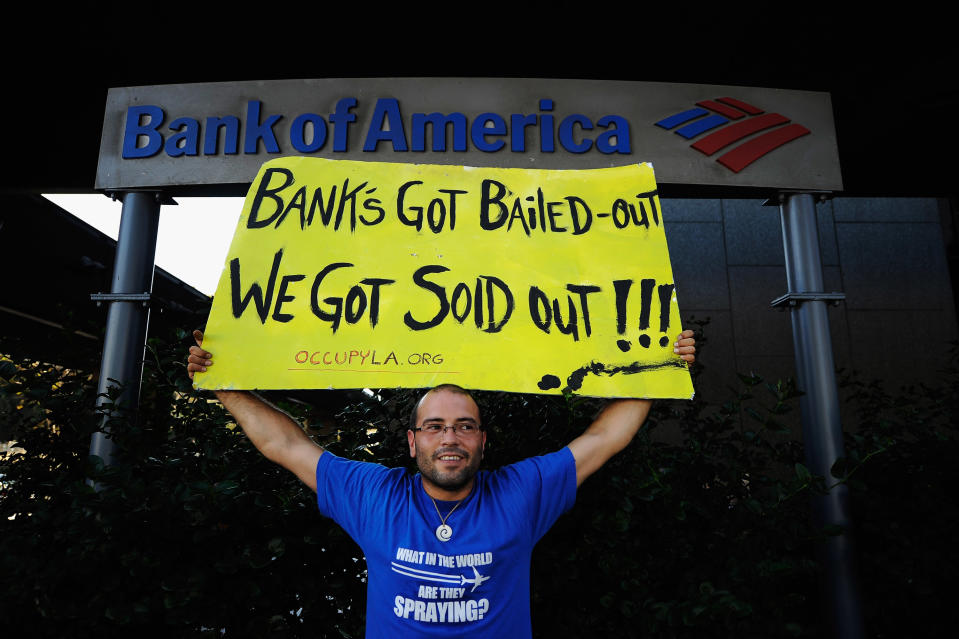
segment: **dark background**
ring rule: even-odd
[[[6,89],[3,101],[4,168],[0,190],[89,191],[93,187],[106,92],[110,87],[216,81],[338,77],[522,77],[577,78],[739,85],[826,91],[832,95],[846,195],[954,196],[957,146],[954,29],[944,17],[918,10],[908,15],[885,15],[878,11],[837,14],[834,9],[803,5],[804,13],[745,7],[631,9],[578,5],[568,8],[501,9],[495,6],[391,11],[267,5],[243,11],[196,3],[187,6],[105,3],[95,11],[19,8],[5,17],[11,36],[2,45]]]

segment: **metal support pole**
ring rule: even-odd
[[[110,296],[93,296],[110,302],[99,380],[97,406],[111,402],[107,395],[114,395],[116,410],[135,410],[138,404],[149,316],[149,295],[152,290],[158,224],[160,208],[159,192],[127,192],[121,195],[123,203]],[[105,415],[101,431],[93,434],[89,454],[98,456],[108,465],[112,462],[114,445],[110,439]]]
[[[828,486],[834,483],[830,468],[844,453],[837,388],[826,304],[830,296],[824,292],[814,196],[806,192],[781,195],[781,214],[789,295],[794,301],[791,315],[799,389],[805,393],[800,400],[802,426],[807,465],[812,474],[825,477]],[[836,637],[843,639],[859,639],[863,635],[859,592],[855,577],[851,523],[848,512],[848,488],[843,484],[830,489],[827,495],[815,497],[812,505],[814,522],[817,527],[838,526],[847,532],[825,538],[822,558],[825,572],[825,603]]]

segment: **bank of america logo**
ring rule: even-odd
[[[708,132],[713,131],[691,144],[692,148],[710,157],[721,151],[726,151],[716,159],[719,163],[736,173],[775,149],[809,133],[810,130],[799,124],[791,123],[790,119],[778,113],[767,113],[752,105],[731,97],[722,97],[715,100],[704,100],[696,103],[696,108],[677,113],[655,123],[659,127],[670,130],[688,140],[692,140]],[[754,137],[749,137],[762,131],[766,132]]]

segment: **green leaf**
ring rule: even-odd
[[[741,374],[737,373],[737,377],[739,378],[742,383],[748,386],[754,386],[762,383],[763,379],[760,377],[752,373],[748,374]]]

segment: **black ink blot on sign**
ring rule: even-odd
[[[543,376],[537,385],[542,390],[548,390],[560,387],[560,380],[557,376],[548,374]]]

